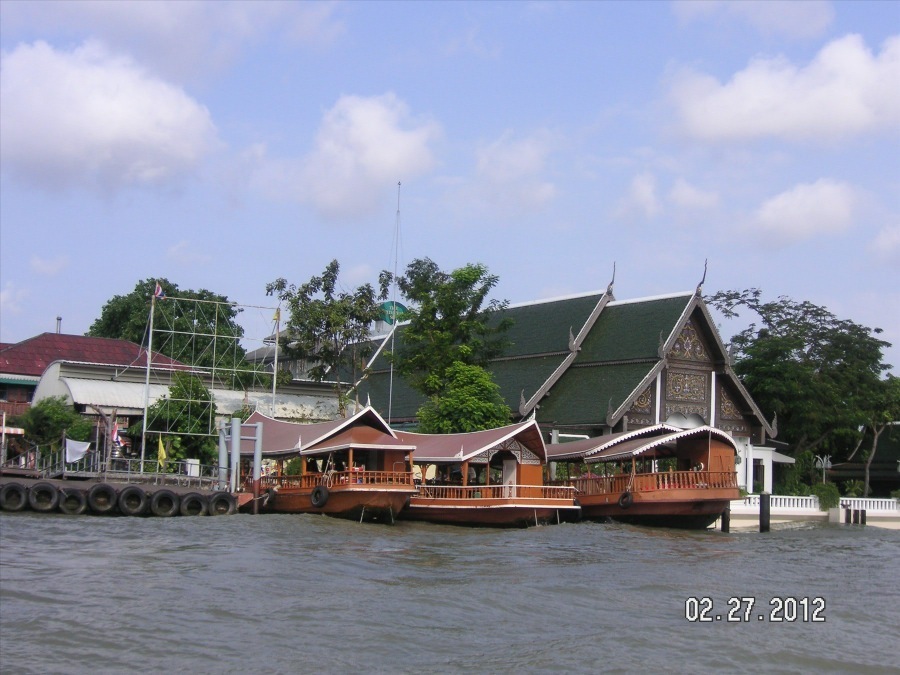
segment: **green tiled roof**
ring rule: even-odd
[[[614,411],[629,395],[657,362],[645,362],[611,365],[596,365],[585,367],[572,366],[539,404],[537,418],[540,423],[556,423],[560,425],[592,425],[599,426],[604,423],[610,404]]]
[[[658,351],[661,335],[663,340],[667,339],[692,298],[692,293],[669,297],[664,297],[637,302],[612,302],[604,309],[589,335],[583,343],[575,364],[658,358]]]
[[[667,339],[693,296],[688,293],[639,301],[609,303],[584,341],[575,361],[539,404],[538,420],[563,424],[603,424],[610,402],[614,410],[619,407],[657,363],[660,338]],[[507,334],[510,344],[502,358],[493,361],[489,369],[508,406],[516,415],[523,390],[526,399],[530,398],[563,362],[569,353],[569,331],[577,335],[602,297],[602,292],[587,295],[510,307],[503,315],[513,319],[514,324]],[[368,398],[378,411],[387,416],[390,381],[389,365],[381,354],[374,362],[372,370],[359,389],[359,400],[364,403]],[[424,399],[395,373],[391,398],[391,415],[394,419],[414,417]],[[401,348],[403,326],[399,326],[395,346]]]

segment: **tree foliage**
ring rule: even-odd
[[[821,449],[827,450],[836,458],[842,457],[859,437],[859,426],[866,424],[872,395],[881,385],[883,372],[892,367],[882,361],[882,351],[891,345],[875,336],[882,332],[835,316],[825,308],[807,301],[798,302],[784,296],[772,301],[763,301],[760,289],[750,289],[741,291],[721,291],[707,299],[708,304],[718,309],[728,318],[739,316],[738,310],[750,310],[757,318],[731,339],[731,346],[735,360],[734,368],[763,412],[777,414],[779,437],[794,445],[796,453]]]
[[[484,368],[456,361],[445,370],[442,393],[431,398],[418,410],[419,429],[420,433],[432,433],[439,434],[469,432],[495,428],[509,424],[511,411],[502,398],[499,387]]]
[[[204,289],[199,290],[179,289],[178,285],[166,279],[145,279],[137,283],[133,291],[126,295],[116,295],[103,306],[100,317],[93,322],[88,332],[88,336],[122,339],[146,346],[148,341],[150,307],[157,281],[165,292],[166,298],[157,300],[154,312],[154,339],[153,350],[176,360],[203,368],[230,369],[246,367],[245,352],[240,343],[244,330],[236,321],[241,310],[223,296]],[[247,387],[247,382],[235,383]],[[202,302],[181,302],[184,300]]]
[[[341,291],[338,281],[340,266],[337,260],[332,260],[321,275],[312,276],[309,281],[299,286],[288,283],[283,277],[266,285],[267,295],[278,297],[289,308],[289,318],[279,342],[287,357],[307,361],[309,377],[320,382],[332,379],[342,415],[345,409],[344,391],[341,374],[346,372],[355,381],[372,349],[367,342],[371,326],[380,316],[379,300],[386,298],[388,281],[383,273],[380,282],[380,292],[377,296],[372,284],[364,284],[352,291]]]
[[[155,435],[159,433],[174,436],[169,460],[189,458],[199,459],[203,463],[217,463],[218,444],[216,439],[211,436],[215,429],[216,407],[210,392],[198,377],[185,373],[175,372],[168,396],[161,398],[148,408],[147,421],[147,430]],[[146,442],[151,443],[149,435]]]
[[[67,404],[65,398],[61,396],[45,398],[34,404],[22,414],[12,419],[11,423],[24,429],[26,439],[37,445],[60,445],[64,435],[73,440],[85,441],[89,440],[92,428],[91,421],[82,416],[75,411],[73,406]]]
[[[411,386],[428,398],[442,395],[450,380],[450,367],[457,363],[485,368],[491,359],[501,354],[507,343],[504,335],[513,322],[501,314],[508,305],[507,301],[487,300],[488,295],[498,282],[498,277],[490,274],[483,264],[468,264],[449,273],[441,271],[431,259],[416,259],[409,264],[404,275],[396,279],[399,288],[410,304],[405,317],[409,322],[402,332],[402,345],[388,355],[398,372],[407,378]],[[387,272],[382,277],[392,278]]]

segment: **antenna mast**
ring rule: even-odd
[[[393,354],[394,349],[396,329],[397,307],[397,281],[400,233],[400,194],[401,182],[398,180],[397,189],[397,206],[394,239],[393,261],[392,300],[391,308],[392,318],[391,323],[392,327],[391,332],[391,351]],[[391,359],[389,374],[388,424],[392,423],[392,401],[393,379],[393,359]]]

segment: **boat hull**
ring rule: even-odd
[[[415,487],[398,489],[398,487],[379,489],[368,486],[364,489],[349,487],[337,487],[329,490],[326,502],[318,506],[313,505],[313,490],[308,488],[283,488],[270,494],[264,510],[275,513],[313,513],[348,519],[383,522],[393,522],[404,509],[411,496],[415,494]]]
[[[738,489],[725,488],[708,490],[671,490],[659,492],[631,492],[631,504],[620,503],[623,493],[579,496],[583,518],[591,520],[613,519],[620,522],[687,529],[706,529],[715,522],[734,499],[739,499]]]
[[[484,499],[476,500],[433,499],[425,497],[412,497],[408,506],[400,515],[400,519],[467,526],[498,527],[526,527],[534,525],[574,522],[580,519],[581,509],[571,500],[558,500],[558,503],[548,503],[549,500]]]

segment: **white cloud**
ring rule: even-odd
[[[685,129],[691,136],[706,140],[746,139],[776,137],[792,140],[819,139],[837,139],[883,129],[896,130],[900,111],[900,37],[894,36],[886,40],[879,54],[873,55],[859,35],[849,35],[827,44],[807,66],[799,67],[782,58],[758,58],[724,84],[711,76],[687,70],[677,76],[672,86],[671,95]]]
[[[857,195],[850,185],[828,179],[820,179],[814,183],[800,184],[765,201],[755,213],[754,223],[759,232],[775,244],[788,244],[821,235],[837,234],[847,230],[852,226]]]
[[[687,209],[708,209],[717,206],[719,201],[718,195],[714,192],[704,191],[690,184],[683,179],[678,178],[669,193],[669,198],[672,203],[679,207]]]
[[[392,93],[374,97],[342,96],[331,110],[326,112],[316,137],[314,150],[304,161],[299,175],[286,165],[288,184],[283,182],[279,188],[284,194],[297,193],[302,200],[310,203],[324,216],[331,219],[347,219],[357,217],[376,208],[385,194],[386,187],[425,173],[433,167],[434,161],[429,144],[439,136],[440,130],[436,123],[412,119],[407,105]]]
[[[879,260],[886,262],[892,262],[900,267],[900,225],[882,227],[871,244],[870,249],[877,256]]]
[[[190,242],[186,240],[182,240],[168,248],[167,253],[168,258],[184,266],[202,265],[208,263],[211,259],[210,255],[201,251],[192,248]]]
[[[66,256],[62,255],[52,259],[33,256],[30,260],[30,264],[33,271],[38,274],[46,276],[54,276],[67,267],[70,262]]]
[[[805,0],[801,3],[794,0],[679,0],[672,4],[677,17],[684,21],[693,21],[723,18],[736,20],[748,23],[763,34],[778,34],[793,38],[809,38],[821,35],[832,24],[835,14],[831,4],[822,0]]]
[[[637,175],[632,179],[627,193],[620,201],[614,215],[619,218],[628,218],[636,216],[646,219],[651,219],[660,214],[662,210],[659,198],[657,194],[657,183],[656,178],[652,173],[644,172]]]
[[[149,75],[127,57],[113,55],[97,42],[87,43],[70,53],[57,51],[41,41],[32,45],[21,45],[2,57],[3,78],[0,87],[3,114],[0,118],[1,153],[4,171],[33,184],[51,188],[78,186],[99,187],[107,191],[124,185],[160,184],[194,169],[216,142],[216,133],[208,111],[178,88]]]
[[[542,177],[546,169],[548,159],[555,148],[550,134],[542,131],[529,136],[517,137],[508,130],[493,141],[481,144],[476,151],[476,176],[468,191],[470,197],[506,215],[515,215],[543,207],[555,198],[558,192],[556,186]]]
[[[329,44],[345,31],[343,24],[337,17],[341,5],[332,2],[248,1],[210,2],[206,0],[180,0],[176,2],[126,2],[119,0],[99,0],[76,2],[68,0],[43,0],[39,2],[4,2],[0,28],[5,39],[25,31],[45,36],[55,34],[64,38],[81,40],[86,35],[153,66],[154,70],[176,79],[193,74],[223,67],[232,61],[243,46],[263,39],[318,46]]]
[[[15,284],[7,283],[3,289],[0,289],[0,310],[4,313],[21,314],[29,296],[28,290],[17,287]]]

